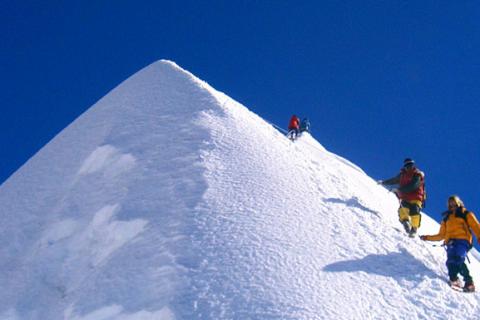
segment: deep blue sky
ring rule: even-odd
[[[170,59],[240,102],[269,121],[286,126],[291,113],[310,117],[314,135],[327,149],[351,160],[376,179],[391,177],[397,173],[405,157],[413,157],[426,176],[429,197],[426,211],[436,218],[444,209],[447,196],[455,192],[464,199],[467,207],[480,213],[479,121],[480,75],[480,4],[475,1],[178,1],[31,1],[3,0],[0,4],[0,60],[2,117],[0,182],[4,181],[62,129],[122,81],[140,69],[159,59]]]

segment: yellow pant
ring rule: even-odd
[[[406,221],[410,221],[411,226],[418,229],[420,227],[421,219],[420,210],[422,207],[422,203],[423,202],[414,200],[412,201],[407,201],[403,200],[399,209],[398,208],[399,219],[401,222]]]

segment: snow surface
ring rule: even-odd
[[[326,150],[307,133],[293,144],[264,120],[171,62],[162,60],[138,72],[107,95],[56,137],[0,187],[0,287],[0,319],[150,320],[157,319],[477,319],[480,311],[478,294],[465,294],[452,291],[446,284],[445,254],[443,248],[404,236],[397,220],[397,200],[354,164]],[[436,233],[439,224],[424,214],[420,233]],[[470,255],[470,268],[475,279],[480,276],[479,262]]]

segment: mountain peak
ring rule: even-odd
[[[454,295],[445,284],[444,253],[405,236],[398,227],[397,200],[352,163],[326,150],[310,134],[305,133],[293,143],[254,113],[168,60],[160,60],[143,69],[119,85],[65,129],[0,187],[0,232],[3,244],[0,250],[0,282],[2,286],[0,313],[1,319],[249,319],[253,318],[294,319],[423,318],[434,319],[472,317],[479,311],[478,299],[473,295]],[[436,232],[439,225],[425,215],[420,232]],[[473,273],[478,272],[478,263],[475,259],[470,267]]]

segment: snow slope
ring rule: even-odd
[[[63,131],[0,187],[0,286],[0,319],[119,319],[123,320],[176,319],[475,319],[480,311],[478,294],[455,293],[445,284],[444,249],[405,236],[400,230],[396,212],[398,201],[352,163],[326,150],[307,133],[293,144],[270,125],[238,103],[169,61],[159,61],[145,68],[121,84]],[[424,214],[421,233],[435,233],[439,225]],[[470,266],[474,278],[480,277],[479,263],[474,258]]]

